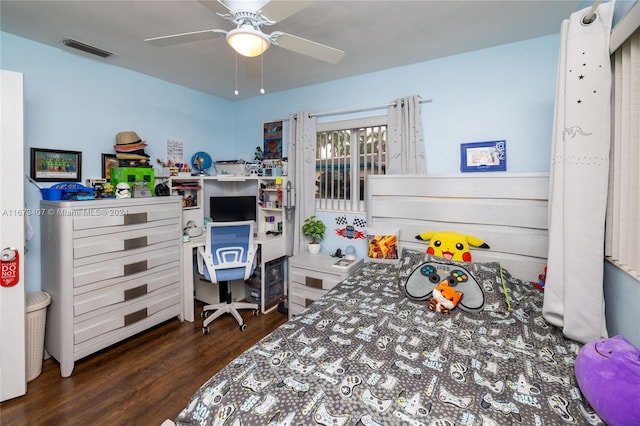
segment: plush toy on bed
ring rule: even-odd
[[[472,257],[470,251],[470,246],[485,248],[490,248],[485,242],[471,235],[464,235],[450,231],[445,231],[441,232],[427,232],[417,235],[415,238],[422,241],[431,241],[425,253],[449,260],[454,260],[466,262],[472,262]]]
[[[432,290],[432,298],[427,306],[429,310],[445,314],[449,314],[452,309],[458,304],[464,293],[455,291],[449,284],[448,279],[445,279]]]
[[[575,361],[575,372],[579,388],[594,410],[607,425],[616,426],[625,426],[640,425],[640,350],[622,336],[616,336],[611,338],[588,343],[582,347]]]

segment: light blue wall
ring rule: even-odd
[[[545,172],[549,170],[549,156],[551,141],[559,35],[553,35],[412,65],[283,92],[236,103],[237,121],[250,123],[236,129],[236,141],[259,140],[262,122],[284,117],[294,111],[325,112],[354,108],[383,105],[399,97],[417,94],[425,98],[433,98],[433,102],[422,104],[424,134],[427,156],[427,169],[429,173],[454,173],[460,170],[460,143],[501,139],[506,139],[508,154],[507,166],[509,171],[526,172]],[[385,109],[369,112],[368,115],[387,114]],[[321,118],[325,121],[346,118],[342,116]],[[265,86],[268,91],[268,75],[265,75]]]
[[[167,137],[184,139],[185,153],[189,156],[199,149],[211,149],[229,157],[234,157],[233,144],[227,143],[233,139],[233,109],[230,102],[104,63],[0,32],[2,46],[0,66],[5,69],[24,73],[25,125],[25,174],[30,171],[29,156],[31,147],[60,149],[81,151],[83,156],[82,179],[101,177],[101,153],[114,153],[115,136],[118,132],[132,130],[149,144],[145,151],[153,158],[165,158],[165,141]],[[41,287],[40,258],[40,223],[38,215],[29,216],[37,237],[27,243],[26,264],[26,291],[39,291]],[[41,198],[39,190],[24,178],[16,176],[16,184],[25,184],[25,199],[28,209],[37,209]],[[52,185],[44,182],[42,186]]]
[[[618,23],[630,10],[634,6],[635,6],[638,0],[617,0],[614,8],[614,12],[612,24],[614,28]]]
[[[622,334],[637,347],[640,348],[640,321],[638,318],[638,311],[640,307],[640,282],[627,273],[616,266],[609,262],[605,261],[604,276],[605,287],[606,313],[607,328],[611,336]]]
[[[559,35],[553,35],[412,65],[283,92],[236,103],[237,121],[251,123],[236,129],[237,141],[260,140],[262,122],[286,117],[293,111],[328,112],[363,107],[383,105],[399,97],[418,94],[425,98],[432,98],[433,102],[422,104],[422,109],[428,173],[456,173],[460,171],[460,143],[468,142],[507,139],[507,165],[510,172],[548,172],[551,141]],[[364,240],[349,240],[336,233],[344,227],[336,223],[336,217],[343,215],[319,211],[318,216],[329,227],[321,250],[331,252],[352,244],[357,250],[358,256],[366,256],[366,244]],[[356,116],[387,114],[385,108],[364,113],[320,117],[319,121],[339,120]],[[347,215],[348,223],[353,223],[354,215]],[[285,153],[287,146],[286,135],[288,128],[285,124]],[[268,76],[265,76],[265,85],[268,90]]]
[[[164,158],[164,144],[167,137],[184,139],[187,157],[197,150],[206,150],[216,159],[236,158],[243,153],[253,153],[256,146],[261,144],[263,122],[285,117],[291,112],[300,111],[321,112],[384,104],[398,97],[416,94],[433,98],[433,103],[422,104],[429,173],[454,172],[459,171],[459,144],[463,142],[499,139],[506,139],[508,146],[508,169],[512,171],[548,171],[558,42],[558,35],[548,36],[361,76],[233,102],[210,96],[104,63],[0,32],[2,44],[1,68],[22,72],[25,76],[25,170],[29,170],[28,148],[33,147],[68,149],[83,151],[83,179],[100,176],[100,153],[113,153],[115,133],[125,130],[135,130],[148,143],[147,152],[153,158]],[[41,289],[39,237],[28,243],[27,263],[28,267],[27,289],[32,292]],[[327,251],[345,247],[345,240],[335,236],[334,216],[327,219],[331,231],[324,246]],[[24,180],[28,208],[38,208],[40,197],[37,188]],[[31,217],[35,232],[39,236],[39,217]],[[322,118],[328,120],[346,118],[341,116]],[[384,109],[369,114],[385,114]],[[264,83],[268,91],[268,75]]]

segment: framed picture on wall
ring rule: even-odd
[[[30,148],[30,176],[34,181],[51,182],[77,182],[81,181],[82,153],[77,151],[72,151],[36,148]]]
[[[263,139],[264,143],[263,156],[264,159],[282,159],[282,151],[283,123],[282,121],[263,123]]]
[[[461,172],[506,171],[506,140],[467,143],[461,144]]]
[[[102,177],[106,179],[109,183],[111,175],[111,168],[119,166],[119,161],[115,154],[106,154],[101,154],[102,158],[101,165],[102,163]]]

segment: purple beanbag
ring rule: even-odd
[[[588,343],[580,350],[575,363],[575,372],[579,388],[597,414],[610,426],[640,426],[640,350],[621,335]]]

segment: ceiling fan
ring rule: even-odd
[[[219,16],[232,22],[237,28],[228,31],[223,29],[212,29],[148,38],[143,41],[160,45],[199,40],[205,38],[225,36],[228,43],[239,54],[249,57],[259,56],[263,53],[272,45],[280,47],[316,59],[333,64],[340,62],[344,56],[344,51],[293,35],[278,31],[267,34],[262,31],[262,27],[272,25],[284,19],[305,7],[313,1],[281,1],[259,0],[219,0],[215,2],[200,1],[206,6],[214,10]],[[226,9],[225,13],[215,11],[218,3]]]

